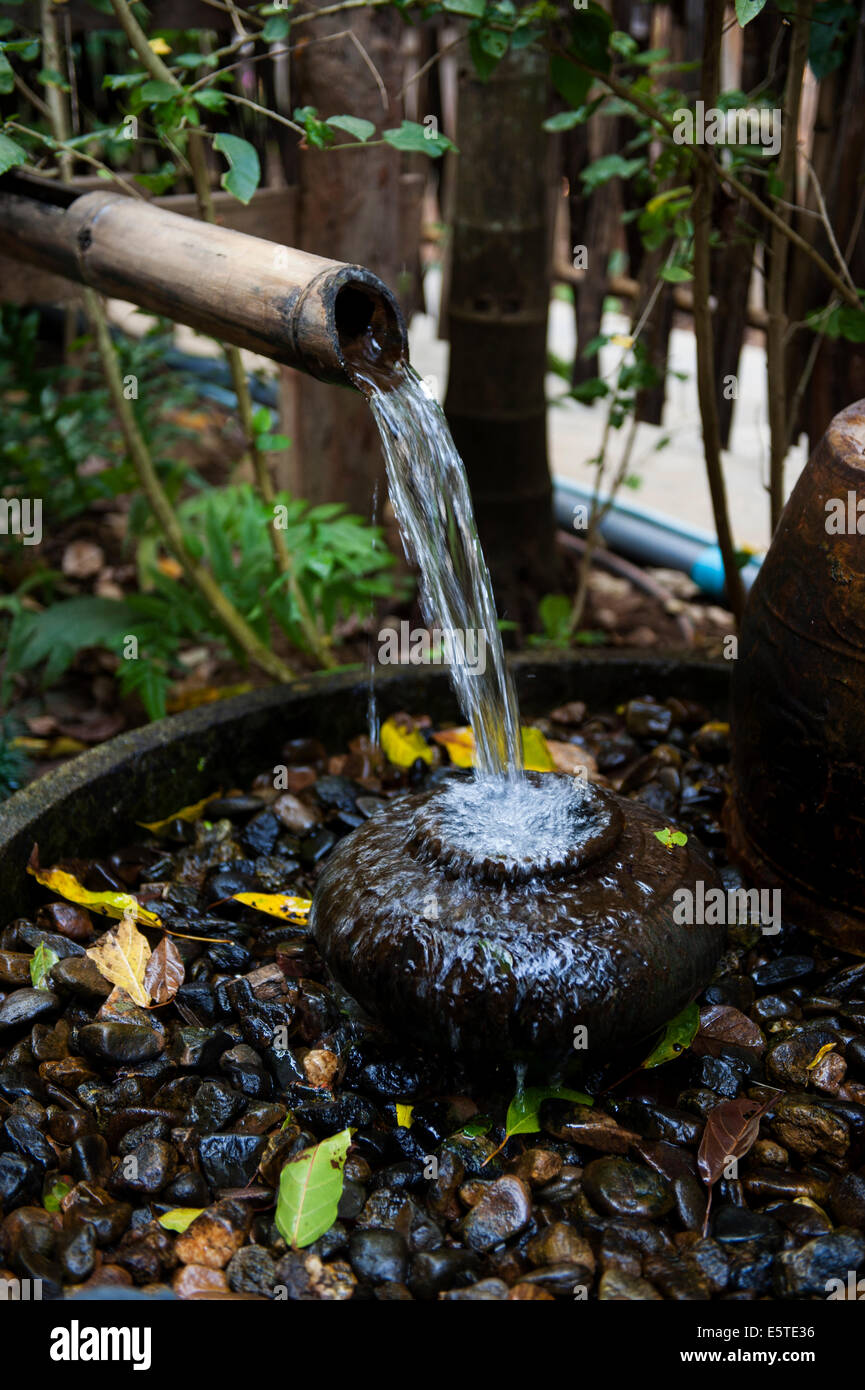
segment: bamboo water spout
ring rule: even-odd
[[[372,379],[383,385],[407,357],[406,329],[399,306],[388,288],[370,271],[170,212],[146,202],[110,192],[95,192],[70,197],[68,190],[20,177],[0,181],[0,253],[72,279],[104,294],[121,298],[239,347],[246,348],[330,383],[353,385]]]

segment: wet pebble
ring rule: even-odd
[[[618,1157],[595,1159],[584,1169],[583,1186],[589,1199],[598,1210],[609,1215],[658,1217],[667,1213],[673,1205],[673,1195],[662,1177],[643,1165]]]
[[[407,1268],[407,1251],[405,1239],[398,1232],[372,1228],[353,1232],[349,1244],[349,1256],[352,1268],[359,1281],[375,1285],[387,1282],[404,1282]]]
[[[475,1251],[485,1251],[519,1232],[530,1220],[532,1208],[530,1191],[524,1182],[511,1175],[492,1182],[479,1202],[474,1206],[465,1219],[464,1232],[467,1244]]]

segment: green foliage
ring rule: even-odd
[[[209,567],[221,589],[268,647],[279,629],[295,647],[310,650],[301,620],[299,602],[306,604],[321,637],[328,637],[340,621],[367,616],[373,598],[394,595],[395,587],[389,572],[394,559],[384,546],[380,532],[335,503],[315,507],[281,492],[272,511],[247,484],[197,493],[177,506],[177,513],[189,551]],[[117,677],[123,694],[137,693],[151,719],[163,716],[172,679],[178,674],[177,653],[184,644],[206,640],[226,643],[224,632],[198,590],[165,574],[159,566],[160,538],[153,522],[147,517],[140,539],[138,561],[142,590],[121,601],[88,596],[63,600],[35,613],[24,607],[18,595],[0,602],[10,617],[2,697],[7,698],[14,674],[41,667],[44,686],[56,682],[80,651],[101,646],[119,655]],[[281,575],[276,568],[269,529],[275,518],[291,557],[292,575]]]
[[[67,520],[93,505],[132,490],[136,486],[134,470],[124,456],[124,447],[95,355],[89,353],[80,367],[42,365],[38,356],[39,313],[7,305],[0,307],[0,469],[3,485],[26,497],[44,499],[55,521]],[[122,377],[148,384],[133,406],[140,429],[160,464],[164,482],[174,474],[178,483],[183,464],[164,461],[169,450],[175,452],[191,434],[171,419],[174,412],[197,401],[197,392],[182,375],[166,372],[161,358],[169,339],[161,327],[139,339],[117,338]]]
[[[454,144],[445,136],[416,122],[403,120],[399,129],[393,129],[382,132],[384,141],[401,151],[408,153],[421,153],[437,159],[448,150],[456,150]]]

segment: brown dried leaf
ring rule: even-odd
[[[729,1159],[744,1157],[758,1138],[760,1119],[776,1102],[782,1093],[774,1092],[762,1103],[747,1098],[725,1101],[714,1107],[709,1114],[698,1152],[698,1169],[705,1184],[711,1188],[721,1175]]]
[[[766,1047],[766,1041],[760,1027],[735,1007],[724,1005],[713,1005],[700,1009],[700,1030],[692,1044],[693,1051],[699,1055],[719,1056],[723,1044],[731,1044],[762,1053]]]
[[[123,918],[116,930],[109,931],[98,943],[87,951],[86,955],[93,960],[102,975],[112,983],[123,989],[135,1002],[143,1007],[149,1007],[151,1000],[144,981],[146,967],[151,955],[150,947],[145,937],[138,930],[130,915]]]
[[[166,935],[160,942],[150,956],[145,968],[143,980],[145,988],[150,994],[155,1005],[164,1005],[170,1003],[185,980],[184,964],[178,950]]]

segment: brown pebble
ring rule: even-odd
[[[178,1297],[183,1299],[211,1296],[215,1293],[229,1293],[227,1281],[222,1270],[202,1265],[187,1264],[181,1267],[176,1273],[172,1282],[173,1290]]]
[[[518,1283],[511,1288],[507,1296],[507,1300],[524,1301],[536,1300],[547,1301],[555,1301],[554,1297],[550,1292],[534,1285],[522,1283]]]

